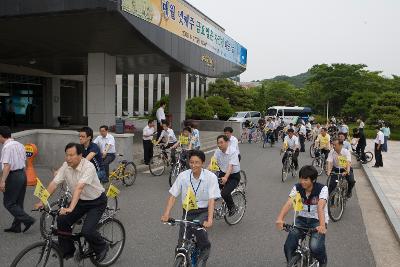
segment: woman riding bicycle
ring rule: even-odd
[[[318,260],[320,267],[327,267],[327,257],[325,245],[325,235],[327,231],[326,225],[327,225],[329,219],[327,206],[326,205],[328,197],[328,187],[317,182],[318,172],[313,166],[302,166],[299,173],[300,182],[293,187],[289,195],[289,198],[282,208],[276,221],[277,230],[283,230],[285,218],[290,209],[293,204],[293,198],[294,200],[299,193],[301,200],[301,205],[302,209],[295,220],[295,225],[299,227],[317,229],[311,235],[310,248],[312,256]],[[289,233],[284,246],[284,250],[287,262],[290,262],[297,248],[299,240],[303,237],[304,233],[294,227]]]

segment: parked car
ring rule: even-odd
[[[236,112],[227,120],[229,121],[233,121],[240,122],[244,123],[247,120],[251,121],[255,124],[257,125],[259,120],[262,118],[261,113],[257,111],[242,111],[240,112]]]

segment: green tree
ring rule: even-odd
[[[229,101],[220,96],[208,96],[206,100],[211,107],[213,111],[217,114],[219,119],[223,120],[227,120],[233,113],[234,111],[232,107],[230,106]]]
[[[394,128],[400,128],[400,93],[390,92],[385,92],[377,99],[376,104],[372,106],[370,116],[368,122],[371,124],[376,124],[378,120],[383,120],[387,122]]]
[[[200,97],[195,97],[186,101],[186,119],[194,119],[199,120],[204,119],[204,120],[213,118],[214,112],[212,108],[204,98]]]
[[[353,92],[353,93],[350,98],[347,99],[346,103],[343,107],[342,112],[343,115],[353,117],[361,117],[364,119],[368,117],[372,106],[376,103],[377,94],[373,92]]]

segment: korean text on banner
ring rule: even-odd
[[[37,177],[37,183],[34,192],[34,196],[38,197],[44,204],[47,204],[48,202],[48,198],[50,197],[50,193],[47,190],[43,185],[39,179]]]

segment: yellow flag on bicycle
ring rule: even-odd
[[[189,137],[188,137],[181,135],[180,134],[179,141],[181,145],[188,145],[189,143]]]
[[[184,210],[185,209],[188,213],[188,211],[198,209],[198,207],[196,197],[191,186],[189,186],[187,191],[186,196],[182,204]]]
[[[210,163],[211,167],[211,169],[209,170],[214,171],[218,171],[219,169],[219,167],[217,163],[217,159],[213,156],[212,155]]]
[[[286,150],[288,147],[288,142],[286,140],[284,143],[284,149]]]
[[[115,185],[110,184],[106,195],[108,197],[113,198],[117,197],[120,193],[119,189],[114,186]]]
[[[296,212],[302,211],[303,209],[303,205],[301,196],[299,192],[297,192],[295,196],[296,197],[292,197],[292,201],[294,210]]]
[[[34,192],[34,196],[38,197],[43,203],[47,205],[48,199],[50,197],[50,193],[47,190],[43,185],[39,179],[40,178],[35,178],[37,179],[37,183]]]

